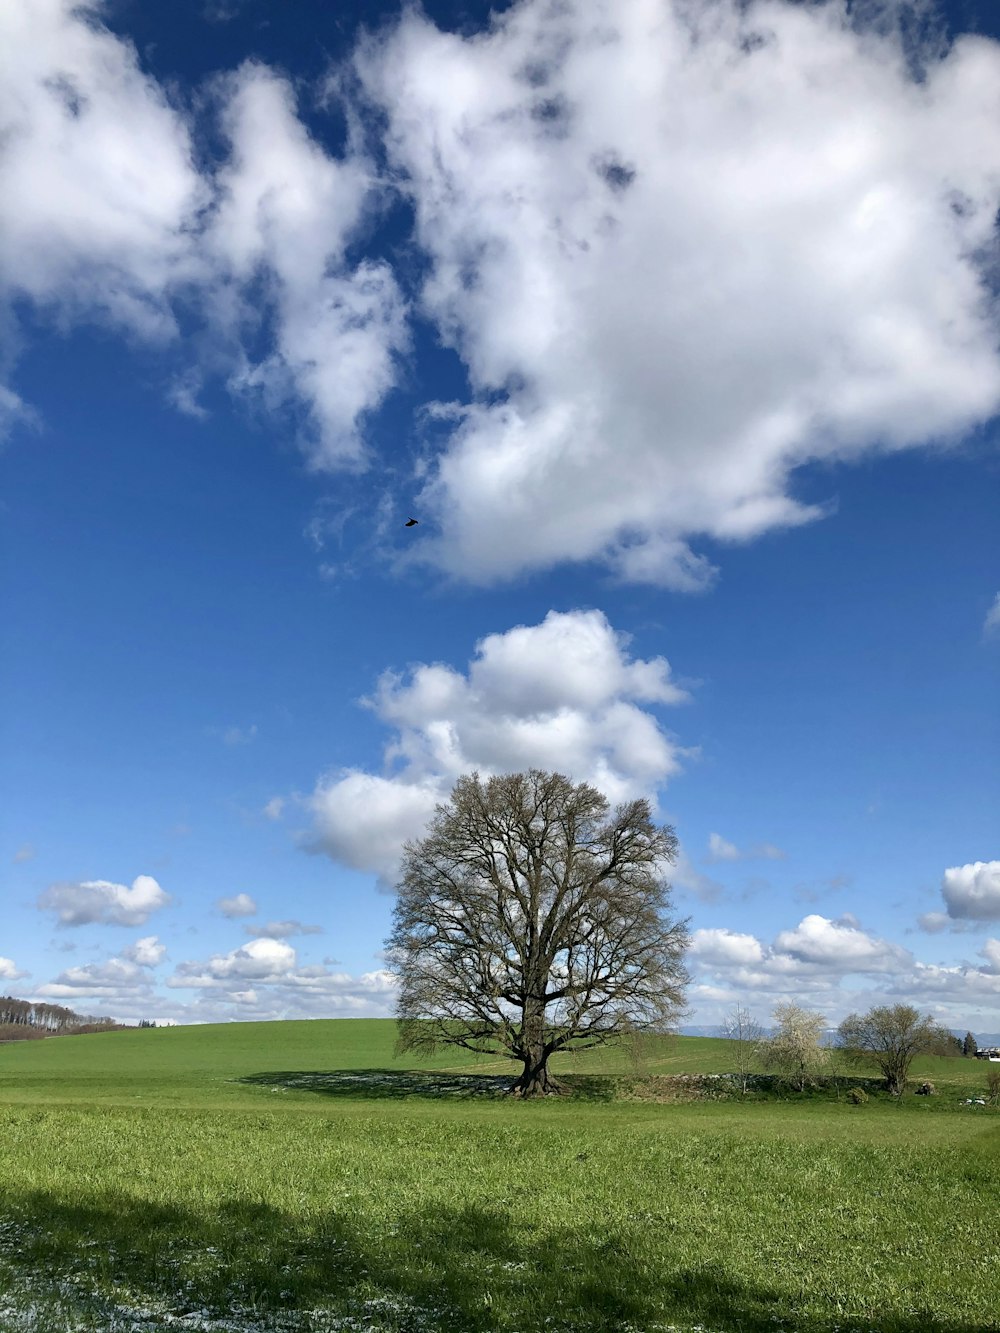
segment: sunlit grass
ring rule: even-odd
[[[464,1078],[417,1069],[410,1087],[387,1025],[312,1023],[158,1031],[32,1044],[31,1060],[9,1047],[0,1050],[0,1330],[7,1333],[188,1328],[238,1333],[346,1329],[483,1331],[642,1329],[912,1333],[985,1333],[996,1328],[1000,1118],[989,1108],[960,1106],[961,1081],[937,1099],[876,1100],[862,1108],[833,1100],[642,1104],[591,1095],[523,1105],[491,1094],[490,1067],[445,1056],[437,1068],[473,1076],[483,1086],[466,1097]],[[722,1043],[693,1040],[649,1057],[676,1072],[719,1072],[728,1055]],[[627,1057],[575,1065],[578,1077],[635,1072]]]

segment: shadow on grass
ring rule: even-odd
[[[312,1329],[317,1310],[356,1321],[344,1326],[408,1333],[448,1330],[483,1333],[507,1328],[588,1331],[670,1325],[704,1326],[723,1333],[849,1333],[995,1333],[997,1324],[936,1317],[931,1313],[893,1314],[874,1288],[870,1304],[843,1292],[841,1309],[798,1311],[793,1274],[786,1287],[738,1280],[717,1263],[695,1268],[652,1262],[630,1238],[610,1235],[601,1218],[545,1229],[518,1223],[505,1209],[458,1205],[397,1214],[389,1223],[325,1213],[306,1218],[251,1201],[233,1202],[212,1211],[153,1205],[110,1196],[100,1203],[72,1204],[48,1192],[6,1199],[0,1242],[3,1265],[36,1300],[49,1283],[78,1292],[83,1305],[91,1292],[128,1309],[157,1310],[199,1330],[209,1317],[228,1315],[227,1329],[249,1328]]]
[[[384,1069],[315,1071],[269,1071],[242,1077],[234,1081],[245,1085],[310,1092],[329,1097],[371,1100],[422,1098],[456,1100],[505,1098],[517,1075],[517,1070],[512,1063],[511,1072],[501,1075],[433,1071]],[[585,1100],[611,1101],[616,1097],[616,1080],[595,1076],[570,1074],[558,1076],[568,1095]]]

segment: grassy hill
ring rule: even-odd
[[[309,1076],[371,1071],[474,1075],[486,1079],[513,1078],[517,1066],[509,1060],[478,1057],[455,1048],[443,1049],[431,1059],[395,1055],[395,1025],[391,1020],[369,1019],[324,1020],[192,1026],[76,1035],[0,1047],[0,1102],[147,1102],[166,1105],[203,1106],[259,1105],[262,1090],[281,1085],[293,1099],[309,1103]],[[625,1078],[678,1074],[728,1073],[738,1068],[733,1044],[719,1037],[676,1037],[643,1041],[637,1048],[610,1047],[555,1059],[555,1072],[577,1079],[602,1076]],[[912,1077],[931,1078],[942,1092],[969,1095],[985,1086],[984,1063],[960,1058],[924,1058],[914,1063]],[[368,1079],[354,1084],[360,1097],[379,1085]],[[421,1090],[420,1077],[410,1084],[415,1095]],[[346,1096],[353,1088],[347,1078],[341,1083]],[[423,1080],[430,1089],[437,1085],[434,1079]]]
[[[627,1052],[597,1051],[562,1066],[585,1095],[524,1104],[496,1095],[513,1067],[445,1051],[435,1062],[395,1058],[393,1025],[386,1021],[336,1020],[144,1030],[59,1038],[0,1047],[0,1333],[463,1333],[977,1333],[997,1333],[995,1283],[996,1201],[1000,1191],[1000,1112],[964,1104],[962,1093],[985,1082],[984,1065],[956,1059],[924,1065],[943,1095],[856,1105],[832,1099],[666,1104],[615,1099],[586,1081],[636,1073]],[[650,1045],[639,1066],[650,1074],[728,1072],[733,1049],[720,1039],[690,1037]]]

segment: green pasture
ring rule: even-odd
[[[939,1087],[937,1098],[874,1099],[861,1108],[832,1096],[668,1104],[621,1099],[638,1077],[730,1071],[733,1051],[721,1040],[684,1039],[635,1053],[597,1052],[563,1066],[575,1094],[545,1103],[514,1103],[499,1094],[506,1065],[445,1054],[433,1064],[394,1059],[391,1023],[352,1020],[147,1030],[0,1046],[0,1333],[159,1333],[182,1328],[204,1333],[319,1333],[326,1330],[471,1333],[626,1329],[716,1333],[983,1333],[1000,1331],[997,1267],[1000,1250],[1000,1113],[963,1102],[986,1087],[983,1062],[935,1061],[918,1071]]]
[[[509,1059],[488,1059],[451,1048],[430,1059],[394,1055],[395,1025],[391,1020],[360,1019],[214,1025],[120,1031],[0,1045],[0,1102],[130,1103],[151,1099],[157,1105],[208,1107],[260,1106],[260,1092],[275,1075],[346,1074],[379,1070],[389,1074],[446,1072],[512,1080],[519,1068]],[[737,1067],[734,1044],[715,1038],[680,1037],[644,1041],[633,1047],[610,1047],[554,1059],[553,1068],[568,1080],[620,1079],[733,1071]],[[968,1059],[923,1057],[914,1063],[910,1081],[931,1078],[944,1094],[973,1095],[985,1087],[986,1063]],[[276,1079],[284,1094],[309,1106],[316,1100]],[[413,1092],[418,1096],[420,1079],[413,1079]],[[842,1078],[851,1082],[850,1071],[842,1070]],[[857,1072],[872,1078],[874,1070]]]

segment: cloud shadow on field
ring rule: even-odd
[[[389,1220],[327,1212],[306,1217],[248,1199],[198,1211],[116,1196],[77,1204],[48,1191],[8,1196],[0,1236],[0,1290],[14,1277],[13,1290],[29,1292],[32,1309],[43,1310],[47,1292],[74,1290],[81,1309],[106,1320],[146,1310],[142,1326],[154,1330],[179,1317],[195,1333],[224,1316],[226,1330],[301,1330],[321,1326],[368,1327],[390,1333],[442,1330],[488,1333],[505,1328],[575,1330],[702,1324],[724,1333],[832,1333],[863,1328],[866,1333],[993,1333],[995,1324],[936,1318],[931,1312],[895,1315],[858,1298],[841,1292],[839,1311],[797,1313],[794,1273],[786,1289],[731,1277],[719,1262],[694,1267],[651,1261],[636,1237],[613,1234],[600,1216],[549,1228],[512,1216],[504,1207],[442,1206],[400,1211]]]
[[[274,1090],[305,1091],[332,1098],[374,1100],[395,1100],[406,1099],[491,1100],[505,1097],[517,1076],[517,1067],[512,1063],[510,1072],[501,1075],[379,1068],[362,1070],[302,1071],[269,1071],[245,1076],[233,1081],[246,1085],[270,1088]],[[596,1076],[559,1074],[568,1095],[587,1100],[611,1101],[615,1096],[616,1085],[613,1079]]]

